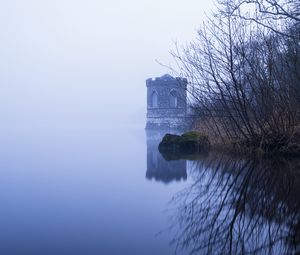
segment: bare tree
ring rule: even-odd
[[[300,106],[299,96],[300,92],[300,45],[297,38],[284,36],[252,21],[231,13],[232,6],[228,3],[222,13],[218,13],[202,25],[195,40],[181,50],[177,48],[173,55],[178,65],[181,75],[187,77],[190,82],[189,90],[193,103],[194,108],[200,119],[204,131],[211,133],[211,137],[217,138],[223,142],[242,143],[252,147],[262,147],[265,151],[282,150],[293,147],[294,151],[300,152],[299,144]]]
[[[230,13],[230,15],[239,17],[246,20],[254,22],[262,26],[282,35],[289,36],[295,36],[295,34],[289,32],[291,31],[286,30],[286,26],[294,26],[299,28],[300,20],[300,5],[299,1],[295,0],[219,0],[220,6],[219,13]]]

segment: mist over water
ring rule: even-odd
[[[298,158],[249,158],[214,152],[191,155],[160,153],[157,146],[165,132],[146,132],[146,79],[161,76],[171,71],[165,66],[174,66],[174,62],[169,52],[177,41],[179,47],[191,41],[195,37],[197,29],[205,19],[204,13],[210,13],[214,1],[200,0],[109,0],[9,0],[0,2],[0,247],[0,254],[11,255],[61,255],[141,255],[200,254],[300,254],[300,206],[299,199],[300,175]]]
[[[88,127],[31,128],[1,128],[0,146],[0,254],[128,254],[175,254],[197,254],[215,250],[219,254],[228,254],[230,249],[234,246],[234,253],[241,254],[248,251],[258,254],[293,254],[298,249],[299,237],[299,202],[297,196],[299,188],[299,162],[297,158],[292,161],[281,159],[261,161],[245,158],[238,158],[216,153],[204,154],[196,158],[177,155],[160,154],[157,148],[161,133],[147,133],[141,128],[116,128],[94,128]]]
[[[202,7],[197,10],[178,1],[120,1],[72,0],[30,1],[13,0],[1,2],[0,7],[0,153],[1,211],[0,222],[1,228],[0,254],[172,254],[168,237],[156,238],[156,234],[166,227],[163,211],[171,196],[180,186],[151,181],[146,178],[147,166],[147,151],[145,131],[146,97],[145,79],[163,75],[167,70],[155,62],[155,58],[167,64],[171,60],[168,51],[173,45],[172,39],[186,39],[194,34]],[[190,15],[183,14],[185,8]]]
[[[203,12],[209,10],[210,3],[192,0],[189,5],[178,1],[108,1],[82,0],[27,1],[13,0],[2,2],[0,10],[0,30],[1,34],[0,51],[0,112],[1,126],[38,126],[81,125],[126,125],[134,123],[143,126],[145,119],[145,102],[146,95],[145,80],[150,77],[160,76],[169,71],[155,62],[156,59],[168,65],[172,61],[168,51],[173,48],[173,40],[178,40],[183,43],[192,38],[203,17]]]
[[[169,227],[166,223],[168,218],[165,212],[168,203],[176,191],[184,186],[185,182],[179,182],[175,179],[166,183],[147,179],[147,155],[146,136],[144,130],[138,129],[123,129],[122,133],[117,129],[67,128],[30,128],[18,129],[1,129],[0,140],[1,144],[0,151],[0,208],[1,212],[0,221],[1,228],[0,235],[0,254],[131,254],[172,254],[174,249],[169,246],[170,241],[168,232],[159,233]]]

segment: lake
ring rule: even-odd
[[[266,159],[262,160],[232,157],[218,153],[209,153],[195,158],[165,155],[161,155],[157,148],[162,132],[146,132],[141,128],[61,128],[2,128],[0,138],[1,149],[0,160],[0,254],[144,254],[190,254],[293,254],[297,250],[300,237],[300,216],[299,203],[300,179],[299,160]]]

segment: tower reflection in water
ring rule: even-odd
[[[181,160],[183,159],[178,160],[168,161],[162,156],[158,150],[158,146],[160,142],[166,131],[154,130],[146,130],[147,138],[147,164],[146,179],[150,180],[154,179],[155,181],[159,181],[167,184],[173,181],[185,181],[187,178],[187,164],[186,160]],[[172,133],[179,133],[179,131],[174,131],[173,129]]]

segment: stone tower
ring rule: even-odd
[[[147,120],[146,129],[186,129],[187,100],[187,79],[178,77],[175,78],[167,74],[160,77],[146,80],[147,92]]]

